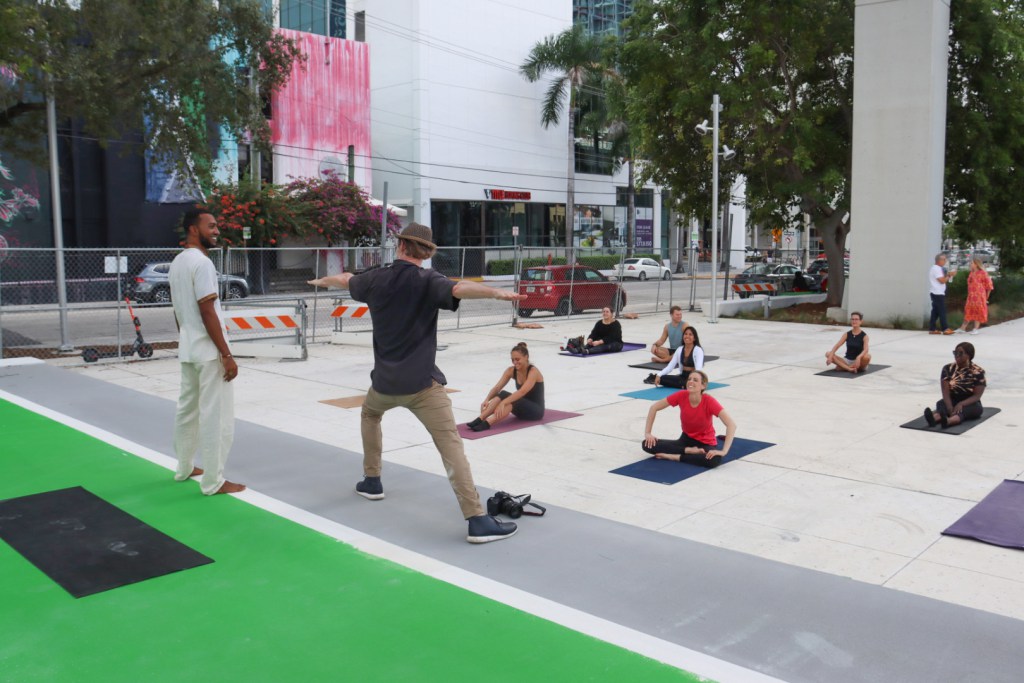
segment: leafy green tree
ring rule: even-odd
[[[53,92],[59,115],[81,120],[87,133],[104,143],[121,138],[125,132],[148,127],[147,143],[157,156],[176,162],[188,159],[194,168],[209,168],[211,157],[210,132],[222,127],[238,140],[250,137],[266,148],[270,129],[263,113],[265,97],[285,84],[293,63],[302,57],[294,43],[273,31],[273,24],[259,0],[151,0],[143,3],[130,0],[43,0],[39,2],[0,0],[0,62],[7,74],[0,74],[0,148],[22,157],[37,158],[45,130],[45,92]]]
[[[1024,188],[1021,183],[1020,169],[1024,168],[1024,11],[1019,0],[974,0],[970,2],[953,2],[950,8],[951,33],[948,86],[945,191],[944,207],[947,227],[966,243],[988,238],[999,246],[1001,264],[1004,269],[1024,268],[1024,231],[1020,228],[1024,215]]]
[[[706,217],[711,201],[711,141],[694,133],[695,124],[710,117],[712,94],[719,93],[723,104],[720,125],[721,142],[738,151],[734,160],[720,166],[720,201],[723,205],[737,175],[746,175],[750,219],[775,227],[798,224],[802,212],[808,213],[822,238],[832,273],[843,273],[843,253],[850,223],[843,220],[849,209],[852,126],[852,61],[854,0],[791,0],[785,3],[767,3],[760,0],[640,0],[636,5],[619,58],[628,96],[627,110],[637,157],[645,159],[644,174],[670,189],[682,211]],[[843,278],[835,278],[829,289],[829,303],[837,306],[843,297]]]
[[[602,55],[604,39],[587,33],[581,26],[575,26],[556,35],[547,37],[534,47],[520,68],[521,73],[529,82],[536,82],[549,72],[553,75],[542,104],[541,117],[542,125],[546,128],[559,123],[568,97],[568,119],[567,142],[568,155],[565,239],[567,254],[572,250],[575,206],[574,198],[575,164],[575,122],[579,112],[580,96],[587,84],[598,81],[603,69]]]

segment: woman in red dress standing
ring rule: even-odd
[[[970,323],[973,323],[973,328],[968,333],[977,334],[982,323],[987,323],[988,317],[988,300],[993,287],[991,279],[984,268],[980,258],[974,257],[971,262],[967,283],[967,297],[964,314],[964,322],[957,331],[959,333],[968,332]]]

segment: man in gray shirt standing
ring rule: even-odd
[[[391,265],[356,275],[345,273],[309,281],[313,286],[349,288],[352,298],[368,304],[373,322],[374,369],[371,373],[371,385],[362,409],[361,427],[364,455],[364,479],[356,485],[356,493],[372,501],[385,498],[381,478],[382,441],[381,420],[385,412],[398,406],[409,409],[428,431],[437,447],[464,517],[468,522],[467,540],[471,543],[484,543],[508,538],[518,530],[514,523],[500,521],[484,512],[445,389],[446,379],[435,364],[439,310],[457,310],[460,300],[489,298],[515,302],[523,297],[516,293],[468,281],[453,282],[436,271],[422,268],[422,262],[432,256],[436,249],[429,227],[412,222],[398,237],[397,259]]]

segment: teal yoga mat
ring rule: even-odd
[[[655,401],[665,398],[678,391],[683,391],[685,390],[663,387],[651,387],[646,389],[632,391],[620,394],[619,395],[624,397]],[[709,382],[707,391],[730,386],[724,383]]]

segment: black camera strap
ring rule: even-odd
[[[513,497],[518,501],[522,508],[522,514],[526,516],[533,516],[542,517],[546,512],[546,507],[540,505],[531,501],[531,494],[524,494]],[[536,508],[539,512],[527,509],[530,507]]]
[[[535,516],[539,517],[543,516],[546,512],[546,507],[545,507],[533,502],[528,502],[523,505],[523,516]],[[537,508],[539,512],[526,509],[529,507],[527,506]]]

